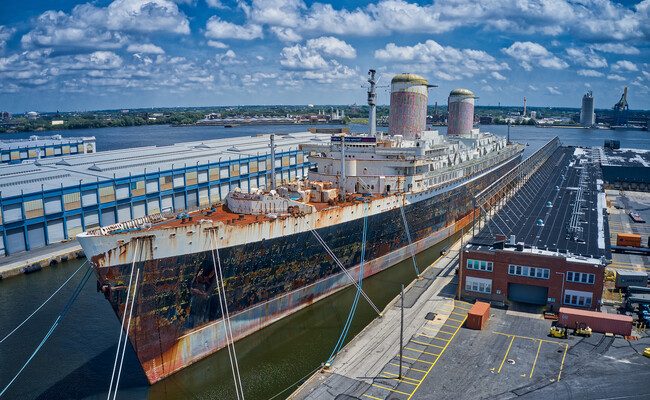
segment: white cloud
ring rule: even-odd
[[[103,26],[111,30],[145,32],[168,32],[180,34],[190,34],[189,21],[173,1],[165,0],[149,0],[145,1],[139,0],[115,0],[107,8],[98,8],[88,3],[74,8],[73,13],[92,24]]]
[[[251,40],[263,37],[262,26],[251,24],[243,25],[239,25],[229,22],[221,20],[218,16],[214,16],[207,20],[205,36],[212,39],[230,39]]]
[[[278,38],[280,40],[284,42],[297,42],[302,41],[302,36],[297,33],[294,29],[285,27],[271,27],[270,29],[272,33],[274,33]]]
[[[490,74],[494,79],[499,80],[506,80],[507,78],[498,72],[496,71],[495,71]]]
[[[631,55],[635,55],[640,54],[640,50],[637,48],[631,45],[620,43],[604,43],[602,44],[593,44],[589,46],[593,49],[603,52],[616,54]]]
[[[209,7],[217,9],[223,9],[228,8],[219,0],[205,0],[206,3]],[[188,0],[191,1],[193,0]]]
[[[528,71],[532,70],[533,66],[537,66],[550,69],[556,69],[558,70],[567,68],[568,64],[550,52],[542,45],[530,41],[522,42],[516,41],[510,47],[502,49],[503,52],[513,58],[519,61],[521,66]]]
[[[302,0],[253,0],[248,12],[248,16],[250,20],[258,24],[267,24],[275,26],[295,27],[301,23],[301,13],[306,7]]]
[[[562,93],[557,86],[550,86],[546,87],[547,91],[551,94],[556,95],[562,95]]]
[[[285,68],[291,70],[302,70],[306,71],[311,70],[319,70],[328,68],[328,64],[322,56],[321,54],[314,50],[300,45],[295,45],[293,46],[282,48],[280,64]]]
[[[567,48],[566,50],[567,54],[572,62],[576,64],[584,66],[590,68],[604,68],[608,66],[607,60],[603,57],[599,55],[591,49]]]
[[[163,54],[166,52],[162,48],[153,44],[131,44],[127,47],[127,51],[133,53],[159,54]]]
[[[225,49],[229,47],[228,45],[220,41],[208,40],[207,45],[208,43],[208,46],[219,49]]]
[[[399,46],[394,43],[389,43],[382,49],[376,50],[374,54],[375,58],[382,61],[389,62],[399,65],[402,70],[413,69],[423,72],[431,72],[438,78],[444,80],[457,80],[465,78],[470,78],[478,74],[510,69],[507,63],[500,62],[484,51],[471,49],[460,49],[449,46],[443,46],[433,40],[428,40],[423,43],[418,43],[412,46]]]
[[[612,65],[612,70],[617,71],[623,71],[634,72],[638,71],[638,67],[633,63],[627,60],[621,60],[619,61],[618,61]]]
[[[582,76],[589,77],[603,77],[604,73],[601,72],[596,70],[588,69],[579,69],[578,71],[577,69],[577,74]]]
[[[0,25],[0,51],[2,51],[6,45],[6,42],[12,37],[15,32],[15,29]]]
[[[615,74],[611,74],[607,76],[608,81],[609,80],[624,81],[627,79],[625,77]]]
[[[321,52],[322,54],[331,56],[333,57],[351,59],[356,58],[356,50],[349,44],[337,38],[330,36],[325,36],[314,39],[311,39],[306,42],[307,47]]]

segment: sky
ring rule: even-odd
[[[650,109],[650,0],[617,2],[606,0],[437,0],[430,2],[395,0],[313,2],[298,0],[105,0],[82,2],[68,0],[34,0],[26,1],[0,1],[0,109],[12,112],[39,111],[75,111],[128,108],[263,104],[366,104],[367,69],[374,68],[379,74],[378,103],[388,104],[390,79],[395,73],[410,72],[424,76],[439,88],[430,89],[429,103],[445,104],[450,89],[466,87],[476,92],[478,105],[521,105],[525,96],[529,105],[578,107],[585,91],[593,91],[596,108],[611,108],[619,99],[625,85],[629,87],[628,101],[631,109]]]

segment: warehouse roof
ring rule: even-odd
[[[127,177],[131,175],[141,175],[148,172],[165,171],[196,165],[204,165],[215,162],[267,154],[270,150],[270,135],[258,135],[233,138],[181,143],[167,146],[152,146],[108,151],[70,156],[61,156],[42,159],[31,162],[0,167],[0,193],[3,198],[46,190]],[[286,134],[276,134],[276,151],[280,152],[298,149],[299,144],[312,141],[329,143],[331,135],[305,132]]]
[[[636,167],[650,167],[650,150],[622,148],[620,149],[603,148],[601,151],[601,164],[604,166],[613,166]]]
[[[68,144],[75,144],[92,141],[95,141],[95,137],[64,137],[60,135],[54,135],[52,136],[32,136],[27,139],[8,139],[0,140],[0,150],[14,150],[50,146]]]
[[[517,243],[523,242],[526,248],[538,250],[546,250],[549,255],[556,254],[581,260],[577,257],[598,258],[606,255],[606,240],[608,228],[604,217],[605,197],[602,187],[601,172],[594,156],[596,150],[570,147],[559,147],[529,180],[491,219],[471,243],[477,246],[489,246],[495,243],[497,234],[504,235],[509,238],[513,234]]]

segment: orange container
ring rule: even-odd
[[[633,318],[626,315],[612,314],[564,307],[559,308],[558,323],[570,329],[576,328],[576,324],[585,324],[592,328],[593,332],[618,334],[624,336],[630,336],[633,324]]]
[[[484,329],[489,319],[490,313],[490,303],[481,302],[477,301],[471,308],[468,313],[467,318],[465,324],[466,328],[480,330]]]
[[[639,234],[617,233],[617,246],[642,247],[641,246],[641,237]]]

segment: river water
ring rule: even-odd
[[[91,279],[66,317],[42,350],[5,395],[11,399],[106,399],[120,328],[119,322],[101,293],[97,293]],[[236,347],[246,399],[251,400],[267,400],[320,366],[328,357],[339,335],[354,296],[354,288],[348,288],[292,315],[236,343]],[[150,387],[130,345],[126,353],[118,397],[122,399],[235,399],[227,352],[221,351]],[[99,150],[117,149],[136,146],[160,145],[271,132],[294,132],[306,127],[288,126],[254,126],[230,128],[146,126],[57,132],[68,136],[95,135]],[[62,283],[83,261],[74,260],[31,274],[0,281],[0,338],[14,328]],[[40,341],[64,305],[81,277],[81,271],[57,296],[15,334],[0,345],[0,391],[7,384]],[[529,154],[557,135],[565,145],[600,146],[605,139],[619,139],[623,147],[650,149],[650,132],[518,127],[512,127],[511,140],[529,144],[525,152]],[[409,260],[364,281],[364,288],[380,309],[399,293],[400,286],[414,280],[413,264]],[[348,336],[348,341],[375,317],[371,308],[362,300]],[[434,260],[447,242],[418,255],[418,264],[421,268]],[[506,126],[487,126],[482,129],[505,136]],[[30,134],[10,134],[1,137],[28,137]],[[352,131],[362,131],[365,126],[353,125]],[[292,390],[288,391],[275,398],[284,399]]]

